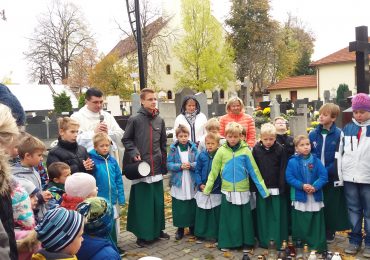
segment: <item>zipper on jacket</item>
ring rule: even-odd
[[[155,175],[154,170],[153,154],[153,129],[151,121],[149,124],[150,126],[150,156],[152,171],[152,176],[154,176]]]
[[[110,173],[108,165],[108,160],[109,154],[107,158],[105,158],[102,156],[101,156],[105,161],[107,171],[108,175],[108,184],[109,188],[108,186],[109,190],[109,199],[112,206],[113,208],[114,206],[113,202],[112,204],[111,188],[110,177]]]
[[[233,185],[234,193],[236,191],[235,176],[235,152],[234,151],[232,152],[233,156]]]

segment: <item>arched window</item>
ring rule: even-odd
[[[169,75],[171,74],[171,67],[168,63],[166,66],[166,74]]]
[[[222,88],[220,91],[220,98],[223,99],[224,99],[225,95],[224,91]]]
[[[172,99],[172,91],[168,90],[170,91],[167,91],[167,99]]]

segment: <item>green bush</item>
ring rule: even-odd
[[[65,93],[64,91],[60,94],[53,95],[54,111],[56,114],[60,114],[63,112],[71,112],[73,108],[72,109],[72,104],[69,96],[67,96],[66,91]]]
[[[345,99],[344,98],[344,93],[349,91],[349,88],[347,84],[343,83],[338,86],[337,92],[337,96],[336,98],[338,104],[341,100]]]
[[[78,107],[79,109],[83,107],[85,104],[85,93],[81,93],[78,100]]]

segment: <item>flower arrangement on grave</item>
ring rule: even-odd
[[[256,107],[258,108],[254,111],[253,116],[255,123],[256,127],[259,128],[260,128],[262,124],[270,122],[270,107],[268,107],[262,110],[261,107]]]

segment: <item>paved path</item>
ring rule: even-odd
[[[232,250],[226,254],[215,248],[209,247],[213,244],[207,242],[197,245],[192,237],[186,236],[179,242],[174,240],[176,228],[172,226],[171,219],[166,224],[166,232],[171,235],[171,240],[159,240],[150,245],[145,248],[138,248],[135,243],[136,239],[132,233],[126,231],[120,234],[120,241],[119,243],[120,247],[126,250],[128,254],[122,259],[138,259],[145,256],[153,256],[158,257],[164,260],[180,259],[183,260],[199,260],[203,259],[207,260],[216,259],[242,259],[243,254],[241,250]],[[346,237],[337,234],[335,241],[329,245],[329,250],[334,252],[337,251],[343,253],[344,249],[348,244]],[[257,259],[258,254],[267,254],[267,249],[258,248],[254,250],[253,254],[249,254],[251,259]],[[358,259],[367,259],[362,257],[362,251],[355,257],[351,257],[345,254],[343,259],[349,259],[353,260]]]

